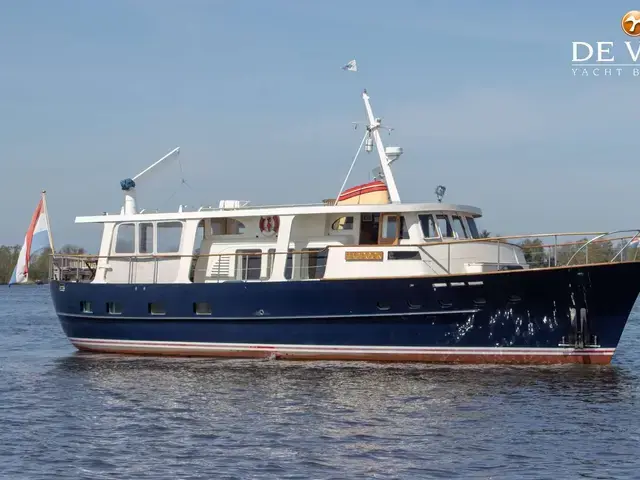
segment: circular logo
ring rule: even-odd
[[[635,37],[640,36],[640,11],[634,10],[628,12],[622,17],[621,26],[623,30],[627,35]]]

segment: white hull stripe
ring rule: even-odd
[[[131,316],[123,316],[119,314],[103,315],[96,315],[89,313],[70,313],[58,312],[58,316],[91,319],[108,319],[112,320],[116,319],[131,320],[156,320],[160,321],[169,320],[177,320],[181,321],[190,320],[221,320],[230,321],[237,320],[241,321],[261,319],[278,320],[319,319],[336,318],[334,319],[347,318],[363,318],[415,316],[444,315],[477,313],[481,309],[464,309],[462,310],[428,311],[418,311],[399,313],[382,313],[378,312],[365,314],[312,315],[273,316],[266,314],[256,314],[252,316],[238,317],[216,317],[209,315],[200,315],[179,317],[162,315],[153,315],[133,317]]]
[[[111,348],[161,350],[173,350],[178,349],[186,351],[212,350],[219,351],[257,351],[306,354],[317,353],[380,354],[445,354],[468,355],[573,355],[596,355],[609,356],[614,354],[616,348],[590,348],[578,349],[561,347],[555,348],[470,347],[409,347],[395,346],[389,347],[350,345],[342,346],[269,344],[263,345],[236,343],[175,342],[151,341],[118,340],[77,338],[73,337],[68,340],[78,347],[102,347]]]

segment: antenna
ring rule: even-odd
[[[121,181],[120,184],[121,188],[124,193],[125,197],[123,212],[124,215],[133,215],[137,213],[136,200],[136,193],[135,189],[136,185],[136,180],[139,180],[143,176],[161,164],[167,159],[179,153],[181,147],[177,147],[132,178],[127,178]]]
[[[380,135],[379,129],[384,128],[391,131],[390,127],[382,127],[381,123],[382,119],[374,117],[371,105],[369,101],[370,98],[365,88],[362,94],[369,123],[367,127],[368,137],[364,147],[367,152],[372,151],[374,141],[380,161],[381,174],[383,176],[389,192],[389,196],[392,203],[400,203],[401,201],[390,166],[393,161],[397,160],[402,153],[402,148],[398,147],[391,147],[385,148]]]
[[[446,187],[442,185],[438,185],[435,190],[435,193],[437,197],[438,202],[440,203],[446,191]]]
[[[360,124],[366,125],[366,131],[359,147],[353,159],[350,167],[336,199],[336,203],[345,186],[357,159],[363,146],[366,152],[371,152],[375,143],[380,159],[380,166],[373,169],[371,173],[375,179],[382,180],[387,184],[390,198],[392,203],[400,203],[400,199],[390,165],[402,155],[403,151],[402,147],[384,147],[380,137],[379,129],[385,129],[390,133],[395,129],[381,125],[382,118],[374,118],[372,110],[369,101],[369,97],[365,89],[362,95],[364,101],[369,123],[361,122],[352,122],[356,130]]]

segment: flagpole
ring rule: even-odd
[[[46,216],[47,222],[47,229],[51,252],[53,255],[55,252],[52,234],[51,224],[48,212],[47,204],[46,199],[46,190],[42,190],[42,197],[44,212]]]

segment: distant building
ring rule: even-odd
[[[97,265],[97,258],[83,257],[85,258],[76,258],[65,256],[56,256],[52,264],[52,279],[67,282],[85,282],[89,281],[94,277]]]

